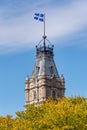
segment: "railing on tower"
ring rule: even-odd
[[[50,41],[45,37],[47,36],[43,36],[43,38],[36,47],[36,51],[39,52],[46,51],[44,52],[48,51],[53,52],[54,45],[52,45]],[[44,42],[43,43],[43,44],[40,43]]]

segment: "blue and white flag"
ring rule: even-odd
[[[42,23],[44,20],[44,14],[36,13],[34,15],[34,19],[37,20],[41,21]]]

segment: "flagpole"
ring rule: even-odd
[[[44,15],[44,38],[45,36],[45,13]]]
[[[45,45],[45,41],[46,37],[45,32],[45,13],[44,16],[44,37],[43,35],[44,43],[44,50],[46,46]]]

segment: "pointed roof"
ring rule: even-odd
[[[54,56],[53,53],[53,47],[54,47],[51,43],[46,37],[47,36],[43,37],[43,38],[36,47],[36,60],[34,68],[32,75],[32,78],[36,78],[37,77],[38,78],[44,75],[49,78],[52,78],[50,77],[54,76],[58,78],[59,78],[59,75],[55,64],[53,56]]]

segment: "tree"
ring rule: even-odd
[[[50,129],[55,130],[87,130],[87,99],[83,97],[71,97],[65,98],[65,97],[61,99],[59,98],[56,100],[52,100],[54,99],[50,98],[37,107],[33,106],[35,105],[33,104],[29,106],[28,106],[26,110],[21,112],[16,112],[17,117],[15,118],[10,117],[12,116],[0,117],[0,130],[52,130]]]

